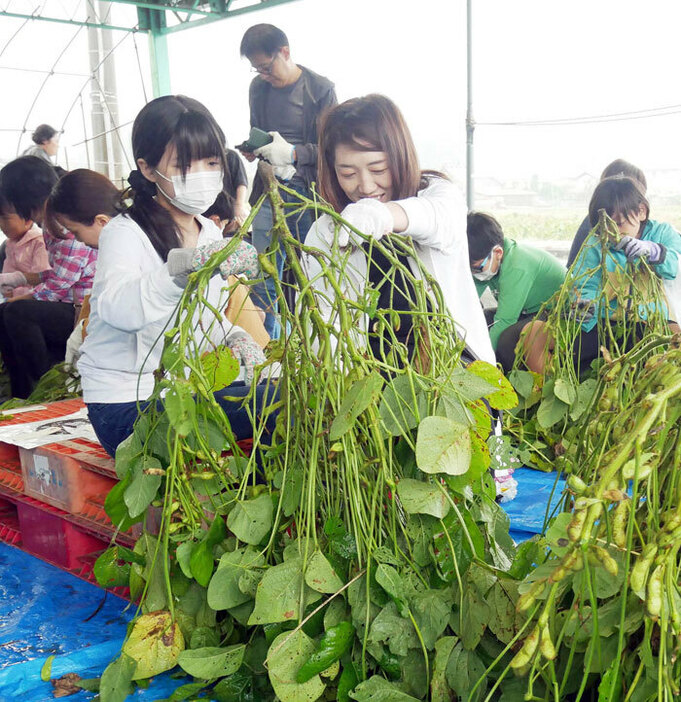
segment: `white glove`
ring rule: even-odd
[[[268,132],[273,138],[272,142],[254,150],[254,154],[260,158],[268,162],[273,166],[286,166],[294,163],[294,157],[295,147],[284,139],[279,132]]]
[[[80,351],[83,341],[83,331],[84,321],[82,318],[75,326],[66,343],[66,349],[64,362],[66,366],[76,367],[75,365],[80,356]]]
[[[27,284],[27,280],[24,274],[19,271],[13,271],[15,272],[0,273],[0,286],[3,288],[8,287],[13,289]]]
[[[277,166],[273,167],[273,170],[275,177],[284,182],[288,182],[295,175],[296,171],[295,166],[291,165],[287,165],[285,166]]]
[[[360,232],[376,240],[380,240],[384,236],[391,233],[394,227],[393,217],[387,205],[374,198],[364,198],[355,203],[348,204],[340,214],[345,221]],[[338,245],[342,248],[346,247],[352,238],[353,244],[360,246],[364,241],[347,228],[343,227],[338,231]]]

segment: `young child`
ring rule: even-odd
[[[603,295],[606,284],[617,285],[618,274],[627,272],[627,264],[644,259],[664,282],[677,279],[681,246],[681,235],[670,225],[649,219],[650,206],[640,184],[627,176],[612,176],[601,181],[595,189],[589,207],[589,218],[592,228],[597,224],[600,210],[604,210],[617,226],[621,237],[618,243],[609,247],[604,261],[600,239],[590,234],[579,253],[572,269],[573,278],[575,282],[574,299],[582,308],[581,332],[571,351],[577,373],[587,369],[592,361],[598,357],[601,345],[608,345],[608,340],[599,337],[598,320],[605,317],[614,318],[620,317],[627,321],[631,334],[621,341],[627,346],[642,336],[646,321],[653,312],[662,312],[669,320],[669,310],[664,300],[651,301],[637,306],[635,310],[619,308],[614,294]],[[530,370],[542,373],[549,357],[552,342],[539,322],[534,322],[526,337],[526,364]],[[628,270],[636,275],[638,268],[629,266]],[[603,279],[603,270],[609,280]]]
[[[22,217],[7,203],[4,208],[0,206],[0,228],[7,238],[5,251],[6,255],[2,270],[3,275],[19,273],[15,278],[21,283],[26,274],[37,274],[50,268],[47,252],[42,232],[32,219]],[[7,298],[16,298],[31,294],[33,290],[33,286],[26,284],[21,284],[16,287],[6,284],[0,291]],[[10,280],[8,276],[5,280]]]
[[[519,244],[505,236],[497,220],[488,214],[473,212],[468,215],[467,230],[470,265],[479,297],[489,288],[499,304],[490,329],[490,338],[498,360],[507,373],[512,368],[515,358],[515,348],[523,327],[534,317],[541,307],[563,284],[566,272],[562,264],[550,253],[523,244]]]

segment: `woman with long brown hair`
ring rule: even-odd
[[[465,205],[459,191],[444,175],[431,171],[421,171],[412,137],[401,113],[395,104],[385,96],[374,94],[346,101],[328,112],[321,125],[319,145],[319,192],[348,223],[367,236],[377,239],[393,234],[407,235],[413,240],[415,252],[421,264],[439,283],[448,309],[473,355],[492,364],[496,361],[469,267]],[[352,241],[347,229],[340,229],[337,234],[331,217],[324,215],[312,226],[305,244],[328,252],[335,243],[342,249],[352,245],[347,268],[351,270],[355,288],[371,283],[380,286],[381,264],[361,241]],[[314,257],[307,257],[308,273],[313,277],[318,271]],[[406,294],[395,296],[393,290],[386,301],[393,305]],[[419,275],[416,261],[406,256],[414,275]]]

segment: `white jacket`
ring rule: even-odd
[[[101,232],[97,267],[90,302],[91,308],[86,338],[82,345],[78,368],[81,377],[83,396],[85,403],[107,403],[130,402],[147,399],[152,394],[154,383],[153,372],[159,367],[164,339],[159,337],[175,318],[177,305],[184,291],[170,277],[166,264],[162,261],[146,235],[136,222],[126,215],[119,215],[110,221]],[[201,319],[211,341],[216,344],[223,343],[233,330],[244,331],[203,307]],[[214,308],[221,311],[226,305],[229,293],[225,283],[219,275],[212,278],[206,291],[206,298]],[[203,245],[223,237],[214,222],[202,217],[197,217],[202,226],[197,245]],[[207,348],[211,346],[199,327],[197,318],[196,339]]]
[[[426,188],[418,192],[417,196],[398,201],[408,217],[408,227],[402,234],[410,236],[413,240],[419,260],[425,269],[439,284],[446,305],[457,326],[462,337],[479,358],[492,364],[496,363],[483,312],[470,270],[466,226],[466,208],[458,189],[446,179],[431,177]],[[354,248],[349,252],[342,283],[345,297],[356,300],[363,295],[368,273],[366,255],[362,248]],[[304,243],[330,255],[329,230],[333,231],[332,218],[325,214],[313,224]],[[312,282],[320,297],[320,311],[328,319],[331,313],[330,304],[325,304],[324,295],[333,300],[333,292],[322,276]],[[313,255],[306,255],[304,261],[306,272],[311,280],[321,273],[321,267]],[[410,260],[412,272],[422,278],[415,261]],[[363,332],[366,327],[366,319],[357,320]]]

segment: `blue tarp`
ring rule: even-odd
[[[56,655],[52,665],[52,679],[68,673],[77,673],[83,678],[99,677],[108,663],[118,655],[125,635],[127,623],[134,614],[134,608],[128,602],[108,593],[103,605],[95,615],[106,593],[97,587],[15,548],[0,543],[0,702],[8,702],[21,698],[22,702],[40,702],[53,700],[52,685],[41,681],[40,673],[45,660],[51,655]],[[187,681],[175,681],[167,675],[155,679],[148,690],[139,690],[129,699],[140,700],[158,700],[168,697],[175,688]],[[67,698],[76,702],[95,698],[95,693],[82,692]]]
[[[114,595],[108,594],[101,609],[92,616],[103,601],[104,591],[15,548],[0,543],[0,702],[7,702],[21,698],[23,702],[40,702],[53,700],[51,684],[40,681],[40,671],[47,657],[56,654],[52,667],[52,679],[73,671],[84,678],[99,677],[106,666],[119,652],[124,638],[127,624],[134,614],[134,608]],[[518,488],[516,499],[502,506],[510,517],[512,536],[518,543],[541,531],[546,518],[558,505],[565,482],[554,473],[544,473],[522,467],[515,472]],[[175,680],[166,674],[154,679],[148,690],[138,690],[129,700],[157,700],[167,698],[174,689],[189,680]],[[96,694],[83,692],[67,698],[76,702],[93,699]]]

